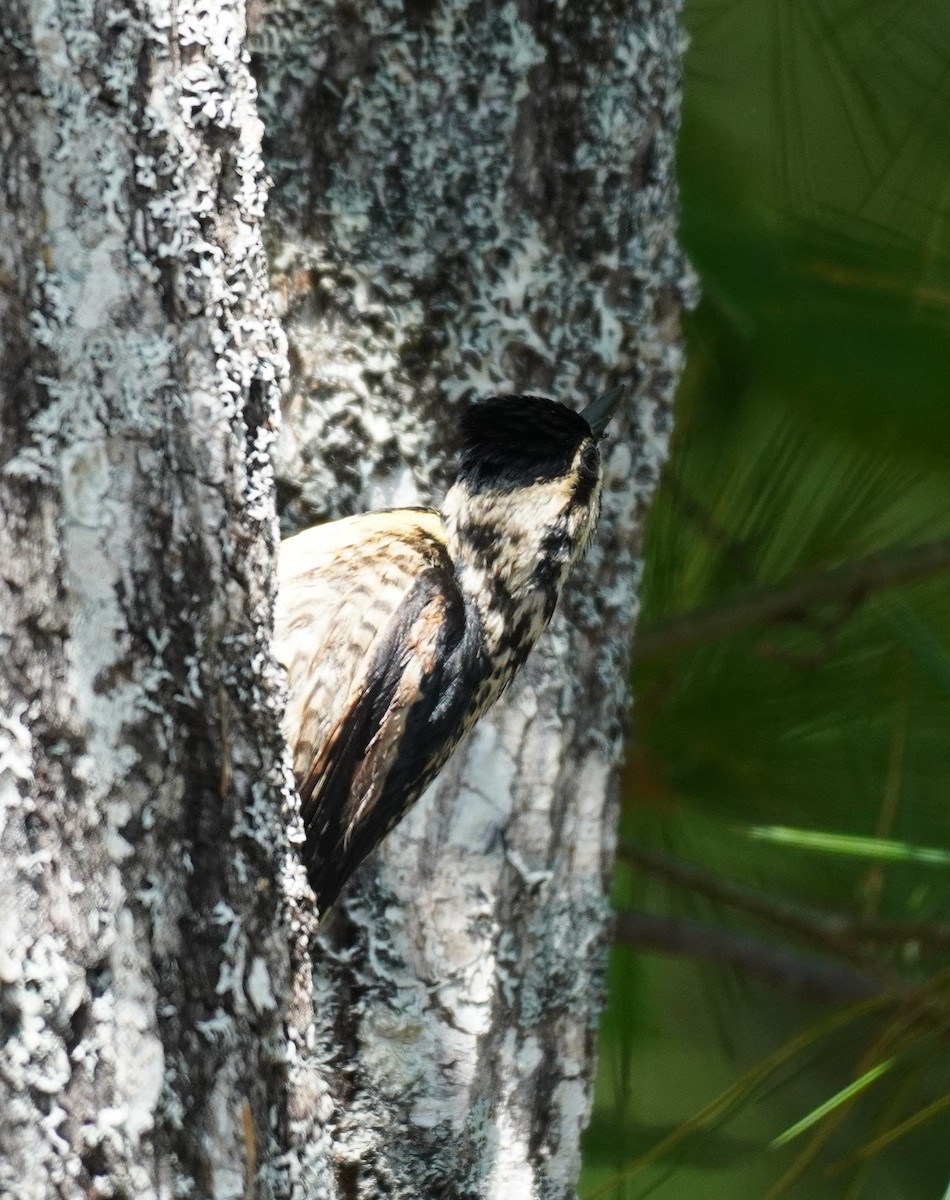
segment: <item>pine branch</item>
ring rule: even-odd
[[[728,968],[753,976],[794,995],[821,1002],[848,1003],[881,995],[888,990],[886,984],[874,977],[828,961],[807,958],[783,947],[776,947],[750,937],[700,922],[629,910],[616,913],[614,935],[617,942],[644,951],[709,963]]]
[[[900,945],[910,943],[919,943],[932,950],[950,949],[950,925],[942,922],[900,922],[825,912],[780,900],[724,878],[704,868],[671,855],[625,842],[618,848],[618,858],[689,891],[805,938],[831,952],[853,960],[866,960],[865,943]]]
[[[850,611],[861,605],[868,597],[881,591],[901,586],[943,571],[950,567],[950,539],[942,539],[904,549],[896,548],[841,565],[826,571],[790,578],[773,587],[756,590],[725,603],[714,605],[643,628],[636,636],[633,651],[635,661],[643,662],[768,623],[792,623],[809,622],[814,605],[836,604]]]

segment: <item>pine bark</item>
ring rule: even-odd
[[[91,0],[9,0],[0,31],[0,423],[0,1197],[61,1197],[570,1197],[589,1096],[603,964],[616,771],[626,710],[628,648],[636,611],[642,520],[665,453],[689,276],[676,245],[675,141],[681,42],[674,0],[627,4],[286,3],[250,6],[260,107],[245,57],[244,8],[229,0],[150,0],[121,7]],[[472,393],[536,390],[581,404],[620,380],[636,385],[608,450],[605,507],[596,545],[521,683],[362,873],[318,933],[292,843],[301,835],[278,731],[281,683],[269,649],[275,544],[273,457],[285,528],[386,504],[437,501],[450,475],[457,407]],[[271,288],[261,238],[265,195],[258,114],[264,119]],[[290,350],[281,442],[273,447],[286,335]]]
[[[89,0],[20,0],[4,7],[0,77],[0,339],[0,590],[0,1196],[17,1200],[63,1197],[243,1196],[259,1162],[276,1157],[286,1070],[280,1005],[289,972],[288,932],[278,884],[287,843],[279,813],[285,788],[269,630],[275,531],[270,453],[282,360],[267,286],[259,223],[265,195],[252,81],[242,57],[243,11],[232,3],[108,7]]]
[[[693,286],[676,241],[675,153],[682,41],[675,2],[483,5],[482,3],[266,4],[256,11],[253,41],[272,191],[267,234],[273,277],[293,364],[278,458],[285,529],[374,507],[438,502],[449,476],[458,406],[473,394],[535,391],[582,405],[619,381],[635,387],[609,442],[604,514],[594,548],[511,698],[481,724],[437,784],[384,845],[321,928],[312,980],[316,1023],[309,1038],[322,1065],[320,1101],[299,1124],[302,1196],[566,1197],[573,1195],[579,1167],[579,1136],[588,1114],[595,1028],[601,1004],[617,768],[627,707],[628,652],[636,613],[643,517],[665,456],[680,355],[679,318]]]

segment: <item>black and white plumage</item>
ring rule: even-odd
[[[286,540],[281,546],[275,636],[277,656],[286,668],[289,696],[283,729],[292,753],[306,833],[304,860],[321,912],[326,911],[349,876],[431,782],[463,735],[508,686],[552,615],[563,584],[592,535],[600,507],[601,471],[597,442],[623,390],[617,388],[580,415],[555,401],[531,396],[497,397],[472,405],[463,416],[460,470],[439,511],[414,507],[362,515],[311,528]]]

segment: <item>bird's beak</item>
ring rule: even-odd
[[[602,436],[609,421],[627,391],[628,385],[622,384],[603,395],[580,414],[586,420],[594,435],[598,438]]]

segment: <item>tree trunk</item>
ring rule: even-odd
[[[615,807],[611,798],[627,704],[628,650],[636,611],[642,519],[665,455],[679,358],[679,317],[692,285],[675,241],[674,143],[678,115],[681,38],[675,3],[495,6],[406,2],[264,6],[256,11],[254,40],[272,192],[267,231],[275,288],[291,350],[292,373],[279,456],[286,528],[387,504],[437,503],[447,478],[459,402],[473,394],[535,391],[583,404],[621,380],[637,385],[607,450],[607,485],[601,530],[563,608],[507,702],[482,722],[440,780],[361,873],[321,930],[313,977],[316,1017],[311,1054],[323,1064],[321,1102],[299,1103],[300,1195],[557,1197],[573,1195],[589,1101],[595,1027],[600,1005]]]
[[[277,726],[281,689],[269,648],[274,532],[270,455],[283,341],[272,317],[259,231],[264,195],[253,87],[243,60],[243,7],[220,0],[107,8],[90,0],[10,0],[0,40],[0,340],[0,579],[4,601],[0,624],[0,1197],[565,1197],[574,1191],[600,990],[613,810],[609,798],[625,713],[627,652],[636,606],[641,522],[665,452],[679,351],[678,319],[690,285],[675,243],[674,157],[680,44],[674,0],[615,5],[297,4],[253,8],[269,171],[275,181],[268,228],[274,296],[290,342],[292,372],[278,457],[287,526],[370,507],[437,500],[448,476],[458,403],[470,393],[536,390],[582,403],[621,379],[637,385],[608,450],[605,508],[597,543],[521,685],[476,731],[440,781],[361,874],[317,936],[291,842],[300,835]]]
[[[269,629],[275,535],[269,453],[281,366],[259,230],[264,191],[252,82],[242,61],[243,11],[227,2],[107,10],[89,0],[59,5],[23,0],[6,6],[0,75],[0,173],[5,189],[0,216],[0,472],[2,628],[0,752],[0,1195],[18,1200],[60,1197],[244,1196],[257,1161],[276,1155],[285,1071],[279,998],[288,986],[289,942],[277,884],[287,843],[279,813],[284,782]]]

